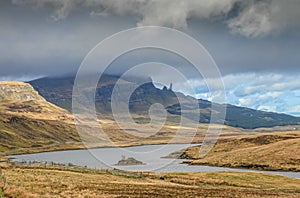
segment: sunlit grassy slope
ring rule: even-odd
[[[0,136],[1,140],[0,145],[0,152],[5,153],[12,153],[25,152],[29,149],[38,149],[46,147],[60,148],[67,147],[68,144],[78,143],[80,139],[74,126],[72,117],[67,111],[48,102],[37,93],[29,84],[20,82],[0,82]]]
[[[248,168],[268,170],[277,170],[300,171],[300,131],[292,131],[288,132],[268,133],[249,136],[243,136],[225,139],[220,139],[207,156],[201,159],[199,157],[199,151],[200,147],[192,147],[186,150],[180,157],[183,158],[191,159],[190,164],[197,164],[219,166]]]

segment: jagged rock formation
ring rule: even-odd
[[[29,82],[40,94],[50,102],[59,106],[67,109],[71,112],[72,94],[73,87],[74,81],[74,77],[63,77],[61,78],[45,78],[36,80]],[[166,107],[178,103],[178,99],[173,91],[169,89],[163,90],[156,88],[152,82],[149,82],[142,85],[135,90],[131,96],[129,103],[129,108],[132,113],[147,113],[150,106],[155,103],[159,103],[164,105]],[[96,108],[98,112],[105,113],[111,113],[111,98],[112,94],[115,84],[119,78],[115,76],[104,75],[99,82],[96,90],[95,97]],[[124,90],[120,94],[126,94],[126,90],[130,89],[130,86],[134,86],[136,82],[131,82],[125,80],[119,85],[120,90]],[[184,95],[179,93],[180,96],[184,97]],[[87,86],[87,90],[89,89]]]
[[[0,100],[3,101],[45,101],[45,99],[40,96],[37,91],[35,91],[33,87],[29,84],[21,82],[0,82]]]
[[[198,99],[173,91],[171,83],[169,88],[165,87],[162,89],[156,88],[152,82],[149,82],[138,87],[131,96],[129,103],[129,109],[132,114],[141,115],[145,117],[145,119],[149,119],[148,114],[149,107],[153,104],[158,103],[162,104],[172,117],[172,118],[181,116],[183,111],[187,112],[188,118],[201,123],[209,123],[211,119],[211,114],[214,113],[218,115],[221,109],[226,108],[227,110],[225,120],[225,124],[229,126],[250,129],[262,127],[267,127],[293,125],[300,124],[300,118],[288,115],[262,111],[231,105],[215,104],[216,109],[212,110],[212,102],[205,100]],[[39,93],[49,101],[59,106],[67,109],[71,112],[72,94],[72,90],[74,81],[74,77],[62,77],[60,78],[44,78],[32,81],[30,83]],[[103,78],[99,82],[96,90],[95,103],[96,108],[100,115],[101,114],[111,115],[111,99],[112,91],[118,78],[117,76],[103,75]],[[191,106],[192,101],[198,103],[200,111],[200,117],[194,106]],[[124,80],[121,86],[126,87],[135,82],[130,82]],[[179,104],[177,95],[183,103],[184,104]]]

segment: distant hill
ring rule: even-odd
[[[212,111],[211,110],[212,103],[210,101],[199,99],[198,102],[200,110],[200,116],[194,113],[189,104],[196,99],[177,92],[176,93],[184,102],[180,105],[176,96],[173,91],[165,87],[162,89],[156,88],[152,82],[144,84],[135,90],[130,99],[129,108],[132,114],[144,115],[146,119],[148,110],[151,104],[158,103],[163,104],[168,112],[173,118],[182,114],[183,111],[189,111],[189,119],[199,119],[199,123],[209,123],[210,121]],[[214,113],[218,114],[218,108],[222,108],[226,107],[227,111],[225,120],[225,124],[229,126],[238,127],[249,129],[264,127],[295,125],[300,124],[300,118],[288,115],[262,111],[231,105],[215,104],[216,110]],[[46,100],[70,111],[71,111],[73,82],[74,84],[74,77],[61,77],[59,78],[42,78],[29,82]],[[105,75],[99,82],[97,87],[95,100],[98,113],[102,115],[110,115],[111,111],[110,104],[112,91],[118,78],[117,76]],[[126,80],[123,80],[122,86],[127,86]]]
[[[236,127],[240,127],[246,129],[251,129],[265,127],[283,126],[292,125],[296,125],[300,123],[300,118],[291,116],[289,115],[270,112],[266,112],[252,109],[248,108],[231,105],[227,104],[226,106],[225,104],[226,110],[225,125]],[[210,123],[211,107],[212,103],[209,101],[199,99],[200,117],[200,123]],[[168,112],[172,114],[176,114],[181,115],[181,110],[180,105],[177,104],[167,107]],[[224,108],[224,104],[216,104],[215,102],[214,107],[215,109]],[[191,116],[191,119],[195,118],[197,116]],[[188,109],[188,106],[183,108]]]

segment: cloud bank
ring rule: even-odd
[[[300,28],[300,21],[299,23],[300,14],[299,9],[300,5],[300,1],[296,0],[231,0],[177,0],[42,0],[11,0],[15,5],[29,5],[38,8],[47,8],[53,10],[52,17],[55,20],[61,20],[68,16],[70,13],[80,9],[86,9],[92,16],[125,15],[134,15],[138,16],[137,26],[154,25],[167,26],[175,28],[188,28],[188,20],[192,19],[215,20],[220,20],[224,22],[232,32],[248,37],[258,37],[294,28]]]
[[[273,112],[279,112],[299,116],[300,108],[299,102],[300,98],[300,88],[299,75],[291,75],[287,76],[282,74],[268,73],[263,73],[259,74],[255,73],[246,73],[242,74],[232,74],[221,77],[225,86],[225,90],[220,89],[217,85],[210,90],[208,90],[206,83],[201,79],[192,79],[184,84],[173,84],[173,87],[178,89],[183,92],[186,92],[184,88],[191,85],[196,88],[198,93],[196,97],[206,99],[213,101],[217,97],[220,92],[225,91],[227,98],[227,102],[230,104],[247,107],[255,109]],[[214,79],[206,79],[206,81],[214,82]]]

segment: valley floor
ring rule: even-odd
[[[40,167],[2,166],[2,176],[1,187],[4,191],[2,195],[0,189],[0,197],[3,195],[7,197],[49,197],[53,198],[58,197],[152,197],[300,197],[300,180],[274,175],[269,175],[258,173],[236,173],[230,172],[208,173],[164,173],[160,174],[148,173],[136,173],[113,170],[105,170],[87,169],[83,167],[58,167],[46,168]]]

